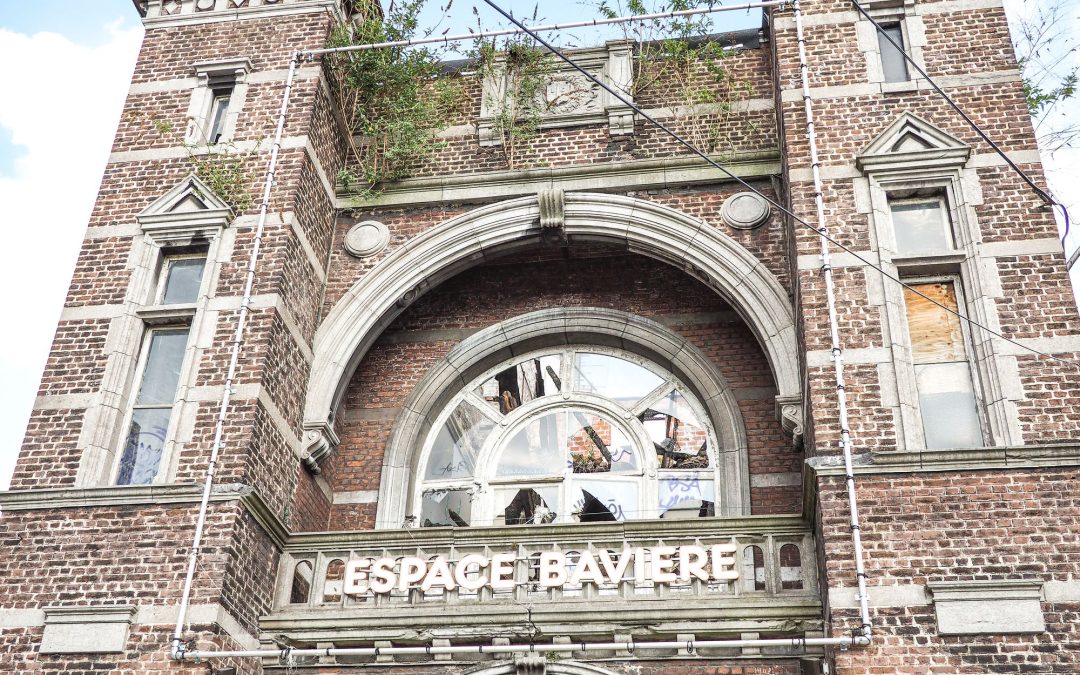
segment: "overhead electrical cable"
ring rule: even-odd
[[[1065,227],[1061,240],[1063,248],[1070,229],[1070,218],[1067,208],[1048,192],[1037,185],[1013,160],[927,73],[887,31],[860,4],[857,0],[851,0],[857,11],[874,26],[877,32],[887,40],[897,51],[927,82],[945,101],[1008,165],[1048,206],[1061,208],[1063,214]]]
[[[1033,354],[1080,368],[1080,360],[1059,357],[1028,346],[993,329],[983,325],[920,291],[897,276],[889,273],[880,266],[807,221],[765,194],[721,164],[689,141],[645,111],[621,92],[601,80],[573,61],[558,49],[526,27],[510,14],[501,9],[490,0],[485,1],[555,56],[570,66],[646,120],[708,163],[800,224],[812,230],[856,259],[912,293],[972,326]]]

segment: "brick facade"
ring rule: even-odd
[[[1075,672],[1080,608],[1077,477],[1080,388],[1073,364],[1034,355],[1024,347],[1076,360],[1080,325],[1050,213],[924,82],[883,83],[874,30],[842,1],[802,6],[827,221],[834,239],[890,274],[913,280],[950,278],[961,292],[963,313],[1021,344],[964,329],[984,447],[931,449],[924,438],[902,293],[881,271],[834,247],[833,270],[874,634],[872,645],[845,650],[799,646],[802,638],[849,635],[860,623],[826,303],[792,8],[771,9],[761,35],[746,32],[728,67],[745,85],[742,102],[721,116],[717,154],[766,197],[790,208],[809,228],[775,210],[756,230],[732,227],[723,207],[742,189],[640,119],[629,134],[613,135],[606,120],[544,129],[508,162],[504,150],[480,142],[481,83],[466,75],[467,104],[446,134],[446,146],[411,176],[366,202],[333,183],[347,159],[344,124],[321,65],[299,62],[261,239],[241,357],[237,364],[184,636],[196,650],[517,644],[779,638],[784,644],[683,653],[579,653],[539,665],[488,657],[327,657],[292,664],[302,672],[459,673],[490,665],[493,672],[738,674]],[[237,62],[245,92],[228,147],[243,158],[249,194],[260,195],[291,53],[322,47],[333,24],[355,8],[338,0],[176,2],[136,2],[145,15],[146,36],[12,482],[0,499],[0,670],[7,672],[203,673],[208,666],[172,661],[169,649],[260,215],[260,203],[208,226],[217,196],[192,193],[208,211],[151,213],[156,203],[191,174],[202,150],[183,144],[199,63]],[[727,456],[715,476],[733,509],[700,520],[411,529],[421,506],[418,470],[435,419],[478,375],[538,346],[622,350],[695,387]],[[872,8],[881,20],[902,22],[911,52],[975,120],[1039,182],[1041,171],[1002,8],[996,0],[919,1]],[[545,547],[572,550],[738,541],[740,580],[718,589],[583,588],[539,596],[528,561]],[[340,566],[350,557],[424,555],[518,549],[520,581],[510,597],[406,594],[342,600]],[[149,331],[179,322],[191,329],[154,484],[114,486]],[[913,261],[893,250],[890,199],[937,197],[947,202],[956,250]],[[154,303],[162,257],[172,251],[208,255],[198,303],[166,317]],[[680,96],[662,78],[636,101],[685,133],[692,122],[669,114]],[[387,244],[366,257],[347,250],[349,232],[371,220],[386,228]],[[277,658],[213,661],[243,673],[276,672]],[[902,140],[878,147],[906,113],[920,150]],[[101,637],[100,650],[65,649],[80,633]],[[54,617],[78,607],[100,617],[65,623]],[[486,504],[480,466],[473,501]]]

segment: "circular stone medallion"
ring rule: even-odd
[[[768,220],[771,211],[768,202],[760,196],[751,192],[740,192],[730,197],[723,203],[721,216],[725,223],[736,229],[748,230],[758,228]]]
[[[390,234],[386,225],[377,221],[363,221],[352,226],[345,236],[344,245],[347,251],[353,256],[362,258],[374,255],[385,249],[389,242]]]

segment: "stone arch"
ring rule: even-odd
[[[520,354],[555,346],[585,344],[614,347],[638,355],[670,371],[692,391],[705,407],[721,445],[717,450],[721,478],[719,511],[728,514],[750,514],[750,504],[747,436],[738,403],[724,377],[702,352],[687,340],[657,322],[622,311],[604,308],[586,307],[541,310],[520,315],[484,329],[461,342],[433,366],[409,396],[397,418],[384,454],[375,528],[400,528],[407,511],[422,444],[431,428],[431,421],[462,388],[488,369]]]
[[[539,198],[530,196],[483,206],[439,224],[408,241],[384,259],[346,292],[327,316],[316,334],[313,362],[307,388],[304,419],[306,460],[311,464],[337,444],[333,431],[333,416],[352,375],[371,345],[394,319],[427,290],[482,261],[539,243],[542,235]],[[572,242],[595,242],[625,246],[629,252],[654,258],[684,270],[722,296],[747,322],[766,354],[778,391],[778,399],[797,406],[801,399],[793,308],[785,290],[763,263],[730,237],[704,222],[666,206],[626,196],[595,193],[567,193],[560,222],[563,235]],[[783,417],[798,426],[788,406]]]

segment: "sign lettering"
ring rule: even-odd
[[[634,582],[640,584],[649,582],[667,585],[688,584],[695,580],[706,582],[738,579],[734,544],[719,544],[706,547],[691,545],[624,548],[620,551],[584,550],[574,559],[559,551],[539,552],[530,582],[545,588],[569,586],[616,584],[626,579],[632,564]],[[363,558],[352,560],[347,564],[344,579],[344,593],[352,595],[385,594],[395,590],[403,592],[417,588],[425,592],[434,589],[477,591],[485,587],[498,591],[511,591],[515,585],[514,575],[516,556],[512,553],[500,553],[489,556],[473,553],[452,561],[441,555],[428,559],[416,557],[390,558]]]

